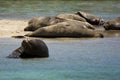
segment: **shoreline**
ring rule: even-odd
[[[0,19],[0,38],[11,38],[12,36],[21,35],[25,35],[27,33],[29,32],[25,32],[24,29],[27,25],[28,24],[28,20],[16,20],[4,19]]]
[[[28,24],[29,19],[27,20],[19,20],[5,19],[0,19],[0,38],[12,38],[12,36],[23,36],[28,33],[30,33],[30,31],[24,31],[24,28],[29,25]],[[112,30],[108,31],[102,30],[98,30],[98,32],[103,33],[104,37],[120,37],[120,33],[119,30]]]

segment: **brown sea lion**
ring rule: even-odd
[[[67,19],[70,19],[79,21],[83,21],[86,22],[86,20],[78,15],[74,14],[61,14],[56,17]]]
[[[103,21],[105,20],[101,18],[90,14],[82,11],[77,11],[79,12],[74,13],[84,18],[85,20],[86,18],[86,21],[93,25],[103,25],[105,21]]]
[[[34,31],[38,29],[39,28],[44,27],[55,24],[57,23],[66,21],[67,20],[57,17],[44,17],[39,19],[35,18],[31,19],[28,24],[28,26],[23,30],[26,31]]]
[[[24,39],[21,45],[21,47],[19,47],[19,48],[12,52],[13,53],[9,55],[8,58],[40,58],[49,57],[48,47],[47,46],[42,40],[38,39],[31,39],[25,38],[27,39]]]
[[[57,24],[45,27],[40,28],[35,31],[32,33],[26,35],[26,36],[33,37],[47,37],[51,38],[58,37],[77,37],[75,38],[82,37],[103,37],[101,34],[97,33],[92,29],[91,28],[90,30],[91,26],[90,24],[86,22],[74,21],[68,21],[64,22],[58,23]]]
[[[109,20],[106,22],[105,22],[103,26],[104,26],[105,30],[120,30],[120,17],[117,18]]]

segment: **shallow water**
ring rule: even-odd
[[[27,0],[0,0],[0,19],[29,19],[34,17],[45,16],[55,16],[62,13],[74,13],[81,10],[82,11],[83,11],[93,14],[97,16],[99,16],[105,19],[109,19],[113,18],[118,17],[120,16],[120,0],[69,0],[71,1],[65,0],[44,0],[46,1],[42,0],[29,0],[31,1]]]
[[[97,39],[95,38],[90,39],[68,38],[43,39],[46,43],[49,49],[50,58],[44,58],[40,59],[36,58],[32,59],[12,59],[4,58],[7,56],[15,49],[19,47],[21,45],[22,39],[0,38],[0,80],[119,80],[120,78],[120,47],[120,38],[119,31],[109,31],[105,32],[103,31],[106,38]],[[61,13],[74,13],[81,10],[101,17],[107,20],[112,18],[119,17],[120,15],[120,1],[118,0],[72,0],[68,1],[58,0],[45,0],[47,1],[39,0],[0,0],[0,19],[29,19],[33,17],[44,16],[55,16]],[[115,38],[111,38],[109,37],[114,37]],[[112,35],[108,35],[108,33],[110,34]]]
[[[119,80],[120,78],[120,53],[120,38],[108,38],[98,39],[94,38],[90,39],[79,39],[70,38],[63,39],[65,38],[49,39],[43,39],[49,48],[49,52],[50,56],[49,58],[44,58],[40,59],[36,58],[32,59],[12,59],[4,58],[8,55],[15,49],[20,46],[22,39],[9,39],[4,38],[0,40],[0,80],[46,80],[92,80]]]

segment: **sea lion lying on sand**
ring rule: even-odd
[[[85,20],[86,18],[86,21],[93,25],[103,25],[105,21],[101,18],[96,16],[94,16],[88,13],[81,11],[77,11],[79,12],[74,13],[84,18]]]
[[[21,45],[21,47],[19,47],[19,48],[12,52],[13,53],[9,55],[8,58],[40,58],[49,57],[48,47],[47,46],[42,40],[38,39],[31,39],[25,38],[27,39],[24,39]]]
[[[103,26],[104,26],[105,30],[120,30],[120,17],[117,18],[109,20],[106,22],[105,22]]]
[[[74,14],[60,14],[56,17],[67,19],[70,19],[79,21],[83,21],[86,22],[86,20],[78,15]]]
[[[57,24],[45,27],[40,28],[35,31],[32,33],[26,35],[26,36],[33,37],[51,37],[49,38],[58,37],[102,37],[104,36],[98,33],[96,33],[93,29],[95,28],[93,26],[86,22],[74,21],[67,21],[65,22],[57,23]]]
[[[57,17],[44,17],[40,18],[35,18],[31,19],[28,23],[28,26],[23,30],[26,31],[34,31],[38,29],[39,28],[44,27],[55,24],[57,23],[66,21],[67,20]]]
[[[45,17],[35,17],[37,18],[33,18],[29,20],[28,25],[30,25],[31,24],[44,18]]]

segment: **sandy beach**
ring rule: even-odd
[[[28,20],[11,20],[3,19],[1,20],[0,21],[0,38],[4,38],[14,36],[24,35],[25,34],[29,32],[25,32],[24,29],[27,25],[28,24]]]

